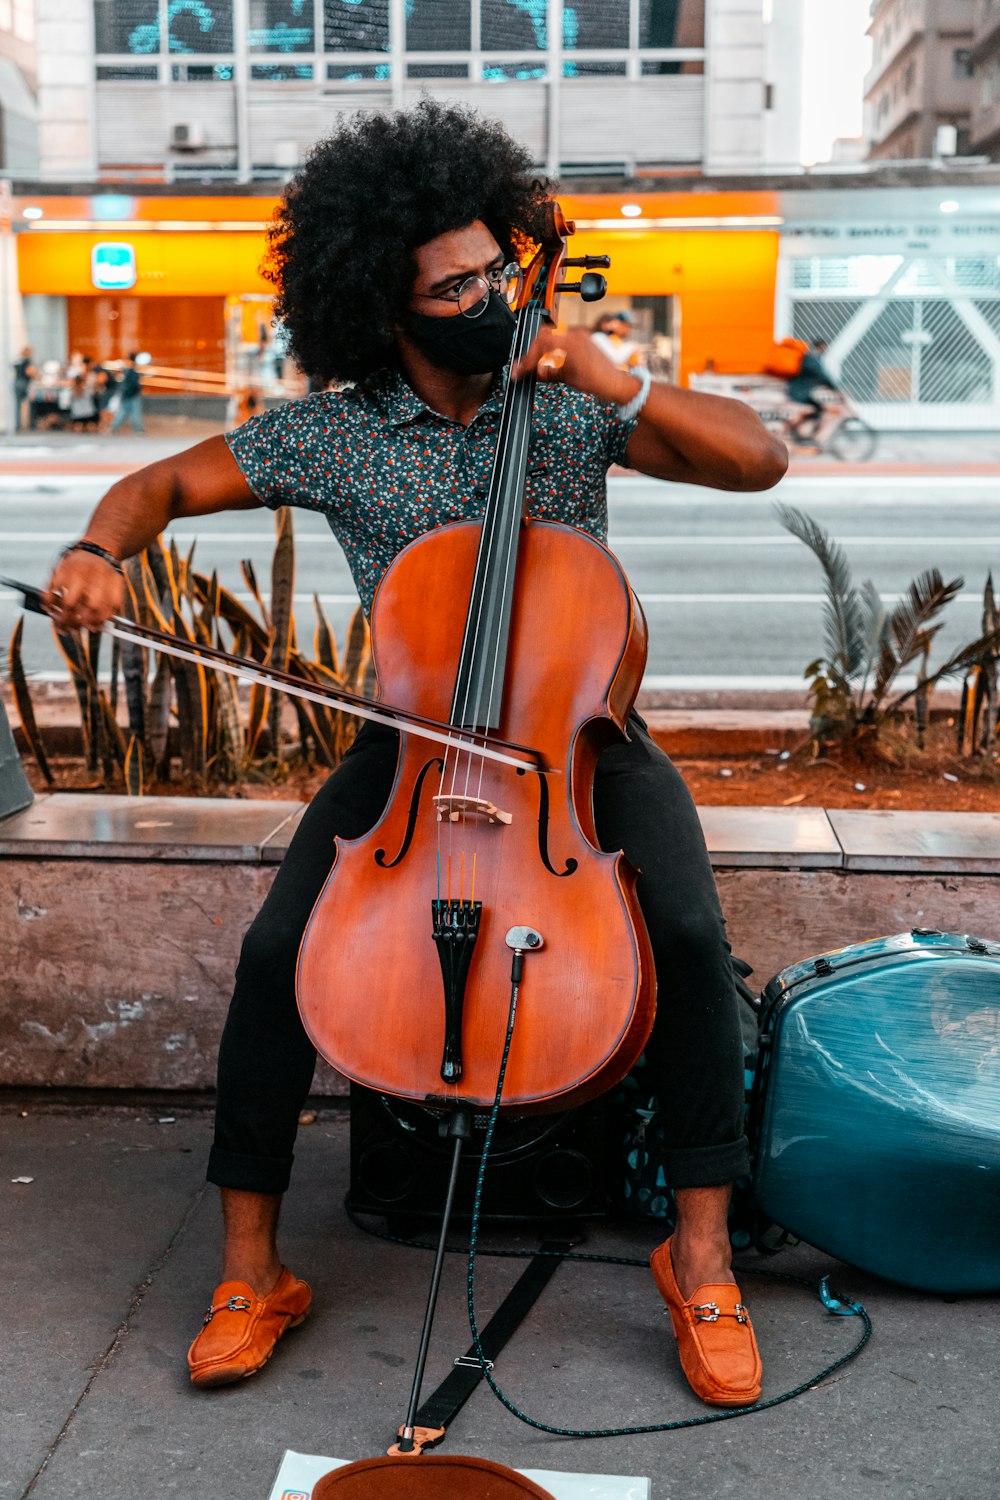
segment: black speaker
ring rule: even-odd
[[[603,1099],[571,1112],[499,1119],[488,1159],[481,1218],[489,1222],[542,1222],[593,1221],[606,1213],[607,1185],[607,1121]],[[446,1113],[388,1097],[352,1084],[350,1095],[351,1169],[349,1204],[354,1211],[381,1214],[405,1230],[406,1221],[438,1218],[444,1205],[453,1144],[445,1135]],[[470,1218],[489,1112],[475,1114],[472,1139],[464,1147],[455,1202],[456,1217]]]

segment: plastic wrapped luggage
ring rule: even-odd
[[[755,1163],[754,1190],[759,1209],[796,1236],[838,1258],[905,1286],[947,1293],[1000,1291],[1000,943],[922,929],[843,948],[797,964],[772,979],[762,995],[760,1057],[750,1121]]]

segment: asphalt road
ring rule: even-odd
[[[805,663],[822,653],[822,578],[819,565],[805,547],[783,530],[772,512],[776,500],[799,507],[842,542],[858,582],[870,577],[890,604],[919,572],[936,565],[946,578],[965,577],[965,589],[947,612],[935,649],[935,659],[978,634],[984,578],[991,567],[1000,583],[1000,478],[864,475],[787,477],[775,491],[760,495],[734,495],[637,479],[610,481],[611,541],[645,607],[651,628],[647,687],[669,689],[798,688]],[[59,547],[78,535],[109,478],[68,475],[33,479],[10,475],[0,477],[0,573],[42,582]],[[197,536],[196,562],[204,572],[217,567],[222,582],[249,602],[239,568],[240,558],[252,558],[262,588],[267,586],[274,533],[274,518],[264,510],[226,514],[174,528],[182,550]],[[312,592],[318,591],[339,638],[357,601],[343,556],[321,518],[301,512],[296,516],[297,556],[296,593],[299,639],[312,638]],[[61,661],[45,622],[31,616],[26,629],[25,664],[34,676],[60,673]],[[0,640],[8,640],[17,616],[17,600],[10,591],[0,591]]]

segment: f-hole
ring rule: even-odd
[[[548,847],[549,801],[549,794],[546,775],[538,772],[539,790],[538,838],[539,855],[546,869],[555,876],[560,878],[573,874],[579,866],[577,860],[571,857],[567,859],[563,870],[556,870],[551,862]]]
[[[377,849],[374,854],[375,863],[381,868],[386,869],[394,868],[403,860],[411,844],[417,819],[422,788],[428,772],[433,769],[443,771],[443,759],[435,758],[425,763],[421,769],[413,788],[405,831],[402,843],[395,857],[391,861],[386,861],[384,848]]]

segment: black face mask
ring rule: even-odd
[[[516,322],[515,316],[499,294],[491,289],[487,306],[479,316],[471,319],[460,313],[453,316],[436,317],[411,311],[406,315],[405,330],[413,342],[434,364],[457,373],[471,375],[497,372],[506,364],[510,356]]]

